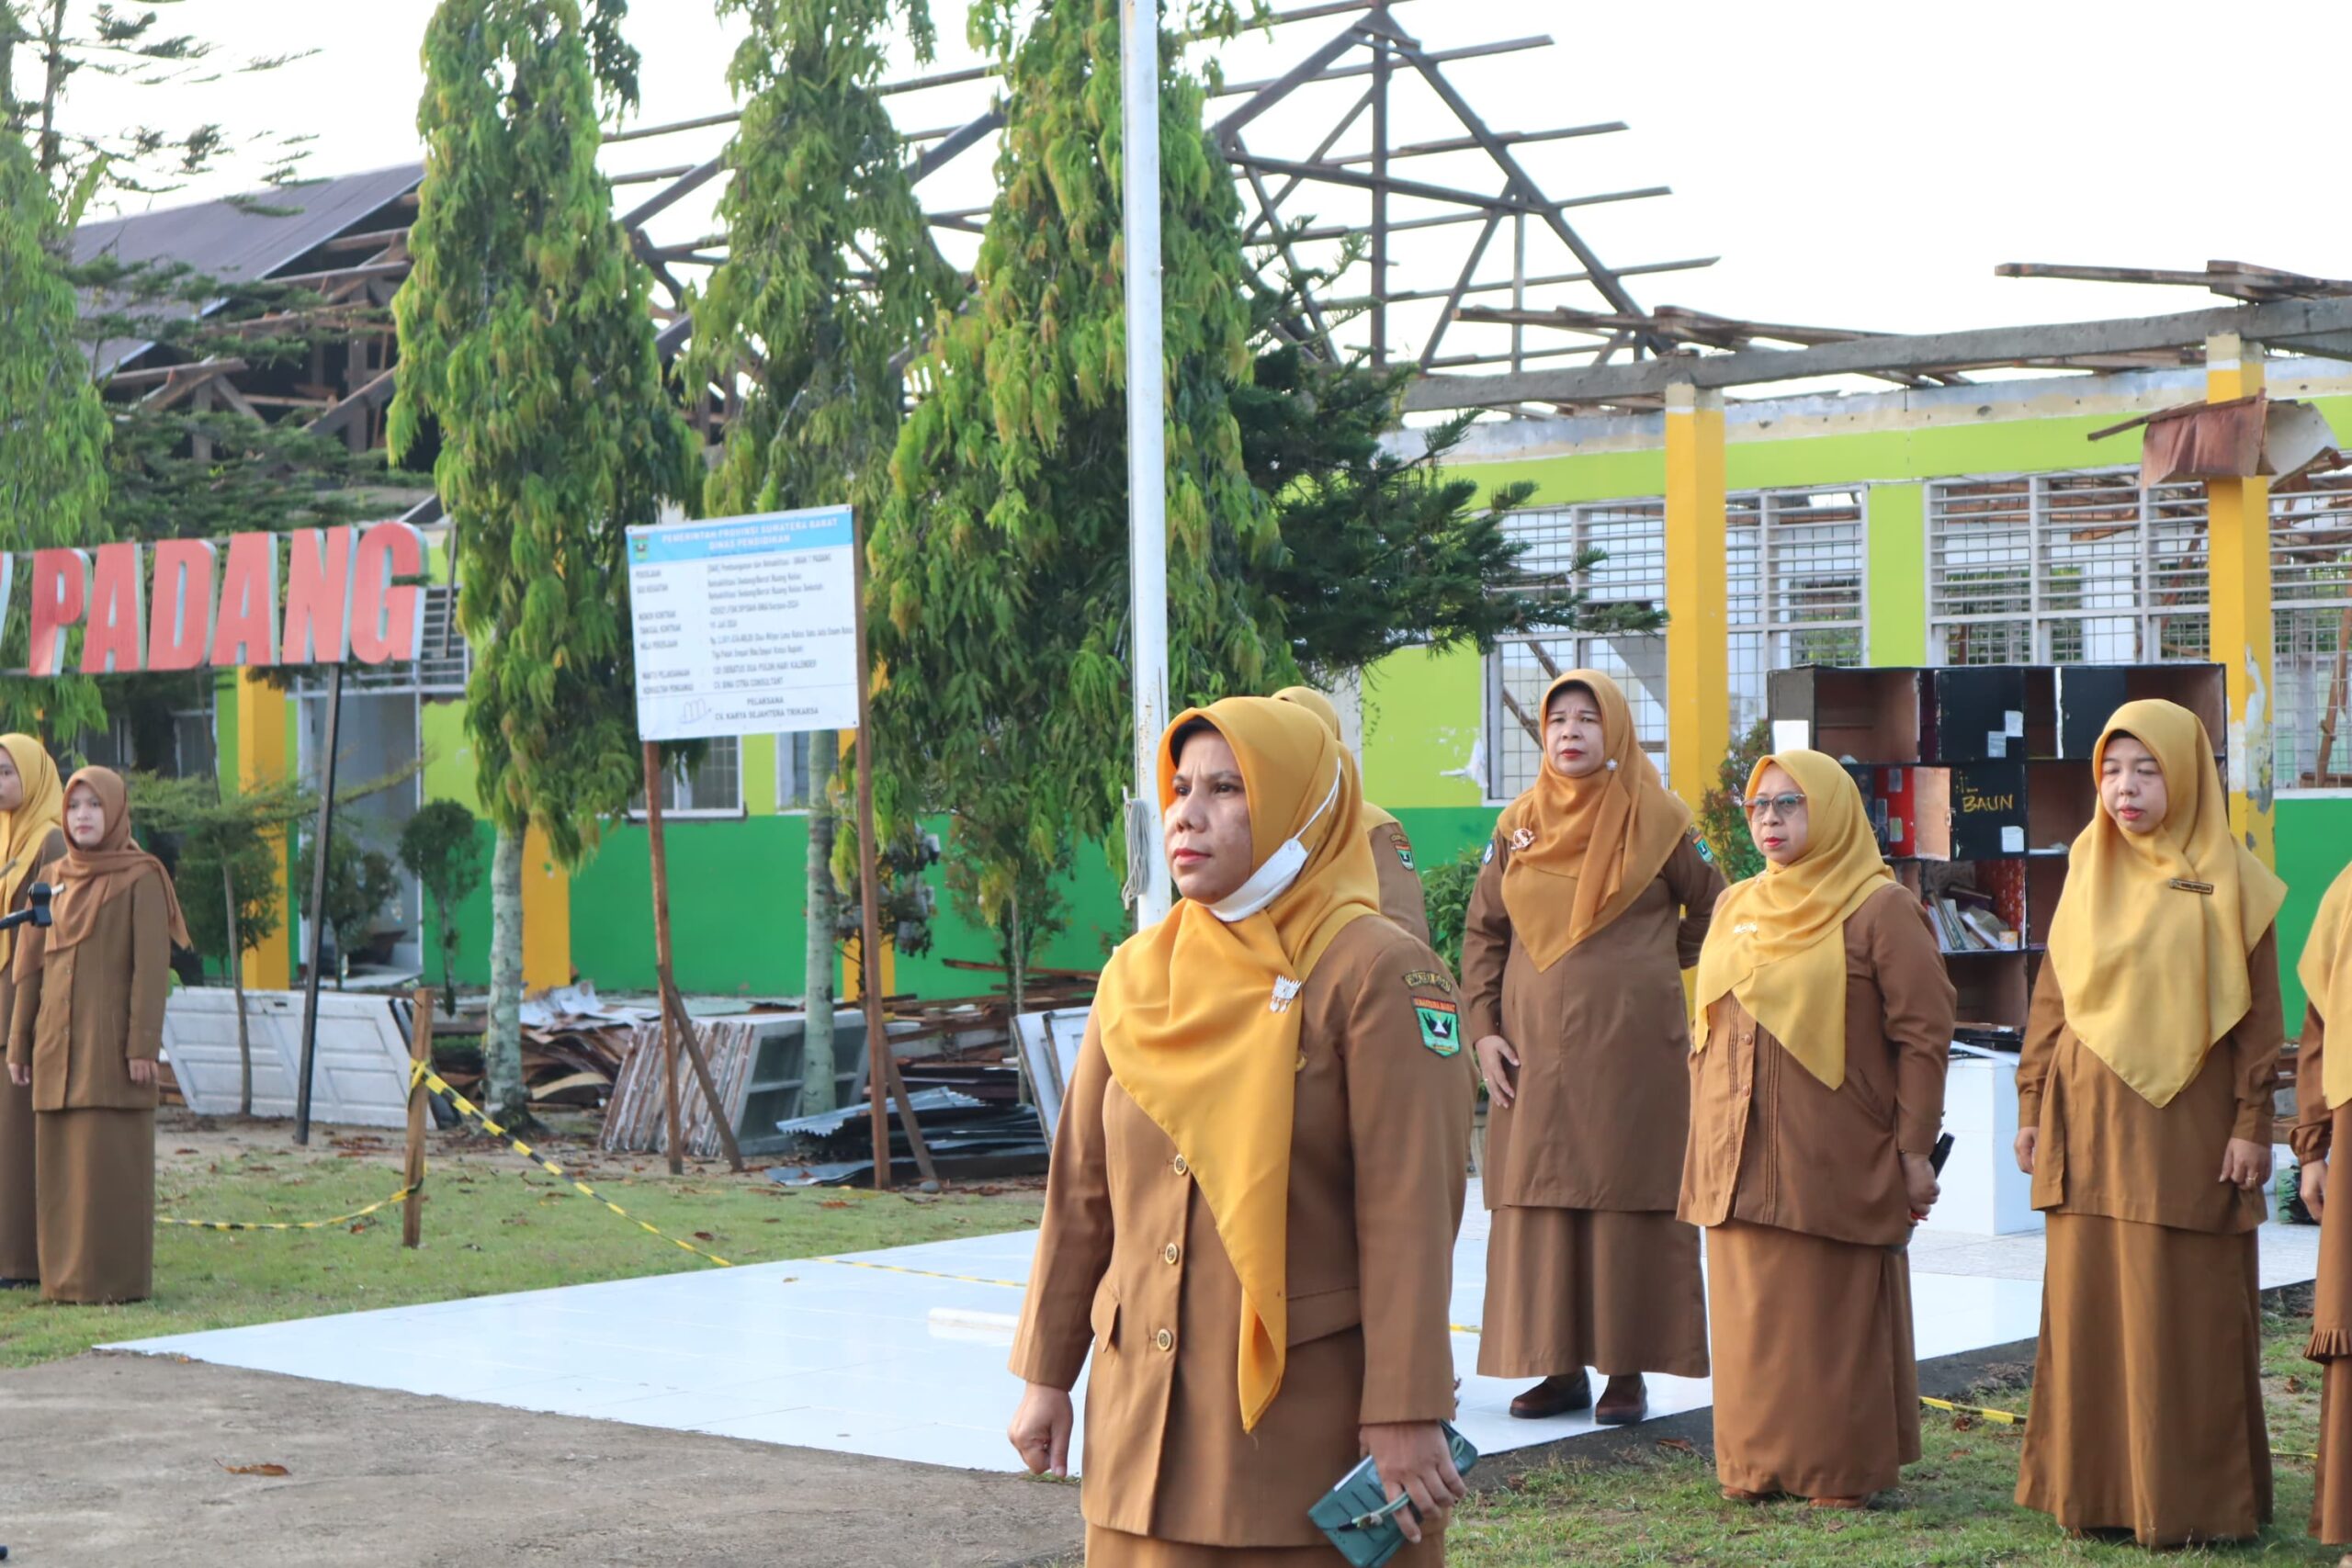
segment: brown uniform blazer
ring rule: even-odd
[[[2030,1201],[2037,1210],[2095,1215],[2209,1233],[2239,1233],[2257,1228],[2268,1212],[2264,1191],[2248,1192],[2218,1180],[2227,1143],[2233,1136],[2269,1146],[2273,1136],[2272,1076],[2283,1046],[2283,1008],[2275,930],[2265,933],[2249,954],[2249,1011],[2210,1052],[2198,1076],[2161,1110],[2130,1087],[2067,1027],[2055,965],[2044,961],[2038,978],[2018,1076],[2020,1125],[2040,1129]]]
[[[2328,1159],[2331,1156],[2333,1122],[2336,1108],[2327,1102],[2324,1089],[2324,1022],[2316,1004],[2309,1002],[2295,1059],[2296,1117],[2290,1132],[2290,1142],[2299,1163]]]
[[[23,909],[29,905],[29,890],[35,883],[48,880],[49,869],[67,853],[69,845],[62,829],[52,828],[34,850],[30,863],[19,872],[15,888],[6,889],[8,913]],[[13,963],[0,964],[0,1029],[6,1029],[12,1016],[14,997]],[[16,931],[20,940],[27,928],[18,926]]]
[[[1025,1381],[1068,1390],[1092,1351],[1085,1421],[1083,1515],[1102,1529],[1219,1546],[1319,1544],[1306,1509],[1359,1461],[1358,1425],[1450,1418],[1455,1404],[1449,1320],[1453,1247],[1463,1210],[1473,1084],[1462,1068],[1460,1029],[1427,1043],[1416,1001],[1453,1004],[1453,988],[1430,949],[1386,920],[1363,919],[1343,930],[1319,962],[1296,1003],[1303,1012],[1286,1224],[1287,1364],[1282,1388],[1252,1433],[1241,1430],[1238,1390],[1238,1281],[1206,1205],[1171,1142],[1111,1077],[1096,1022],[1091,1022],[1057,1129],[1042,1230],[1011,1368]]]
[[[1735,1219],[1860,1245],[1901,1246],[1911,1233],[1910,1210],[1898,1153],[1928,1156],[1939,1134],[1956,996],[1918,897],[1899,885],[1891,884],[1869,897],[1846,923],[1846,1073],[1840,1089],[1827,1089],[1728,994],[1709,1008],[1707,1046],[1690,1056],[1691,1127],[1679,1212],[1685,1222],[1712,1226]]]
[[[1414,938],[1427,944],[1430,939],[1427,920],[1425,891],[1414,863],[1411,843],[1400,826],[1382,822],[1369,830],[1368,836],[1375,865],[1381,912]]]
[[[1630,1212],[1671,1212],[1677,1205],[1689,1124],[1688,1008],[1681,972],[1696,962],[1724,881],[1687,837],[1630,908],[1540,971],[1512,929],[1501,889],[1510,847],[1498,838],[1475,885],[1464,924],[1463,977],[1470,1041],[1499,1033],[1519,1057],[1514,1104],[1489,1107],[1482,1190],[1487,1209],[1518,1206]]]
[[[95,1109],[153,1110],[157,1104],[156,1086],[132,1083],[126,1064],[133,1057],[153,1060],[161,1052],[164,1012],[171,979],[167,892],[156,870],[100,908],[91,935],[76,946],[51,955],[15,989],[9,1037],[9,1060],[31,1065],[35,1111]]]

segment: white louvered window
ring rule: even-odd
[[[2135,469],[1949,479],[1928,485],[1930,658],[1941,664],[2121,663],[2205,659],[2210,636],[2205,495],[2198,482],[2166,484],[2143,493]]]
[[[1665,646],[1662,635],[1640,635],[1509,638],[1488,659],[1481,781],[1490,802],[1506,802],[1528,788],[1539,773],[1542,693],[1561,670],[1596,669],[1618,681],[1627,694],[1640,743],[1664,769],[1666,746]],[[1600,549],[1606,558],[1577,580],[1594,603],[1632,602],[1662,607],[1665,589],[1663,503],[1655,500],[1521,511],[1507,518],[1506,530],[1530,546],[1521,561],[1522,570],[1538,575],[1566,574],[1585,550]]]
[[[1768,671],[1806,664],[1858,665],[1863,661],[1865,618],[1866,501],[1862,489],[1844,487],[1823,490],[1762,492],[1731,496],[1726,506],[1728,660],[1732,734],[1737,738],[1766,716]]]
[[[2336,473],[2271,498],[2270,518],[2274,643],[2273,681],[2273,782],[2278,789],[2352,788],[2352,718],[2346,712],[2352,658],[2352,473]]]

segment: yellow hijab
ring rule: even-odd
[[[2127,732],[2154,753],[2165,778],[2169,804],[2165,820],[2149,834],[2126,833],[2101,807],[2072,845],[2067,878],[2049,933],[2049,955],[2064,998],[2066,1021],[2080,1041],[2153,1105],[2163,1108],[2197,1076],[2211,1047],[2245,1016],[2252,1004],[2247,955],[2272,922],[2285,897],[2285,885],[2234,839],[2210,737],[2196,715],[2168,701],[2136,701],[2115,711],[2094,750],[2091,769],[2097,780],[2110,739]]]
[[[1203,719],[1230,743],[1243,773],[1257,866],[1294,837],[1306,851],[1305,865],[1263,911],[1229,922],[1206,906],[1182,900],[1168,918],[1122,943],[1104,970],[1094,1004],[1103,1048],[1115,1081],[1174,1143],[1203,1193],[1241,1286],[1238,1395],[1243,1429],[1252,1429],[1282,1386],[1286,1348],[1286,1223],[1295,1089],[1302,1019],[1294,1000],[1330,942],[1353,920],[1379,915],[1376,873],[1363,824],[1355,767],[1334,734],[1304,707],[1272,699],[1238,697],[1179,716],[1160,742],[1159,778],[1163,809],[1172,801],[1176,735]]]
[[[1616,682],[1593,670],[1576,670],[1562,674],[1547,687],[1540,712],[1544,713],[1563,688],[1576,684],[1590,691],[1602,712],[1603,770],[1575,780],[1556,770],[1547,748],[1542,746],[1539,779],[1502,814],[1496,831],[1514,846],[1502,877],[1502,894],[1513,930],[1540,971],[1548,969],[1573,947],[1624,912],[1656,877],[1692,824],[1691,811],[1665,787],[1654,764],[1639,746],[1628,702]]]
[[[1763,873],[1732,886],[1717,905],[1697,968],[1695,1050],[1708,1043],[1705,1011],[1728,992],[1815,1077],[1834,1090],[1841,1086],[1846,1073],[1846,994],[1844,925],[1867,898],[1893,881],[1855,783],[1836,760],[1814,750],[1792,750],[1762,758],[1750,774],[1746,792],[1753,797],[1765,769],[1777,762],[1806,796],[1809,830],[1804,852],[1787,865],[1768,864]]]
[[[40,846],[51,831],[62,829],[64,789],[53,760],[39,739],[20,733],[0,734],[0,748],[5,748],[23,784],[23,798],[16,810],[0,814],[0,906],[13,906],[17,890],[29,880]],[[16,928],[0,930],[0,972],[5,972],[15,948]]]
[[[1275,700],[1292,704],[1314,714],[1336,738],[1342,734],[1338,710],[1326,695],[1309,687],[1291,686],[1275,693]],[[1398,826],[1397,819],[1391,814],[1368,801],[1363,801],[1361,806],[1363,830],[1367,834],[1384,826]]]
[[[2328,1028],[2341,1031],[2342,1049],[2330,1048],[2324,1055],[2322,1088],[2330,1109],[2352,1102],[2352,864],[2335,877],[2322,901],[2297,968],[2308,999]]]

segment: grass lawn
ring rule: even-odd
[[[101,1342],[711,1267],[629,1224],[509,1152],[435,1134],[428,1167],[422,1248],[403,1250],[398,1205],[346,1226],[319,1231],[226,1233],[158,1227],[154,1300],[114,1308],[45,1305],[33,1292],[0,1292],[0,1367],[25,1366],[77,1354]],[[876,1248],[1034,1226],[1042,1207],[1037,1191],[980,1190],[939,1197],[780,1188],[759,1175],[731,1176],[721,1163],[671,1179],[659,1156],[614,1158],[556,1137],[539,1145],[634,1215],[736,1263]],[[158,1128],[158,1213],[241,1222],[314,1220],[358,1210],[400,1188],[399,1137],[315,1131],[310,1150],[295,1150],[283,1124],[210,1123],[168,1112]]]
[[[2017,1427],[1928,1411],[1924,1417],[1922,1461],[1906,1471],[1904,1486],[1872,1511],[1858,1515],[1816,1513],[1799,1502],[1747,1506],[1721,1501],[1711,1458],[1662,1447],[1634,1461],[1552,1465],[1515,1477],[1507,1489],[1474,1494],[1459,1513],[1448,1544],[1453,1568],[1527,1568],[1561,1562],[1632,1563],[1976,1564],[2149,1562],[2151,1555],[2126,1542],[2069,1540],[2051,1520],[2012,1504],[2023,1433]],[[2266,1316],[2265,1382],[2272,1443],[2283,1454],[2307,1452],[2316,1439],[2319,1387],[2315,1369],[2301,1356],[2309,1330],[2308,1298],[2300,1294]],[[2165,1557],[2326,1565],[2338,1559],[2303,1533],[2312,1498],[2312,1465],[2298,1457],[2276,1461],[2277,1524],[2255,1545],[2165,1553]],[[2023,1412],[2027,1367],[1978,1391],[1973,1404]]]

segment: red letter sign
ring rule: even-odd
[[[143,668],[145,621],[140,545],[132,541],[104,544],[96,550],[96,574],[80,669],[85,674],[137,672]]]
[[[153,589],[148,640],[149,668],[156,671],[187,671],[203,665],[211,644],[216,551],[210,541],[173,539],[157,542],[153,549]]]
[[[277,662],[277,620],[278,579],[275,536],[267,533],[243,533],[231,536],[218,613],[210,662],[224,667],[273,665]]]
[[[51,548],[34,551],[28,673],[35,676],[55,676],[63,670],[67,629],[80,623],[85,613],[90,568],[89,557],[80,550]]]
[[[370,665],[416,659],[422,639],[423,589],[413,584],[395,585],[394,579],[421,578],[424,569],[424,544],[419,529],[402,522],[384,522],[370,525],[360,537],[353,574],[351,647],[357,658]]]
[[[340,663],[349,657],[350,634],[351,564],[357,529],[346,526],[297,531],[290,535],[291,552],[282,642],[283,661],[295,664]]]

